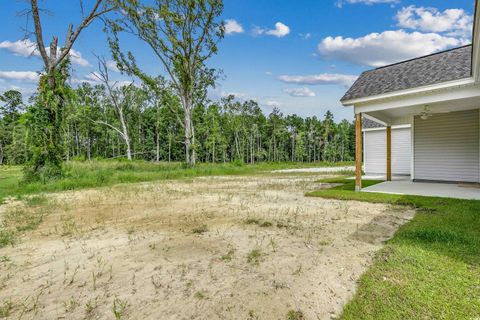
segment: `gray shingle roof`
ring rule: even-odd
[[[434,84],[471,77],[472,46],[469,45],[453,49],[387,66],[364,72],[360,76],[340,101],[344,101],[382,94]]]
[[[381,128],[384,127],[383,125],[377,122],[365,117],[363,117],[362,122],[362,128],[365,129]]]

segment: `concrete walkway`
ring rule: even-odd
[[[304,173],[302,172],[309,173],[333,173],[349,171],[355,171],[355,167],[353,166],[342,166],[338,167],[326,167],[308,168],[294,169],[276,170],[271,172],[278,173]]]
[[[480,200],[480,187],[477,185],[464,185],[441,183],[411,182],[413,181],[398,180],[400,181],[385,182],[365,188],[361,191],[366,192],[370,192],[405,195],[413,195],[437,197],[455,198],[460,199]]]

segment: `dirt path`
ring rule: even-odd
[[[0,249],[0,306],[14,319],[286,319],[288,311],[300,311],[306,319],[330,319],[339,314],[344,304],[354,293],[356,281],[370,263],[374,253],[413,212],[384,205],[306,198],[304,192],[318,188],[317,176],[286,174],[273,176],[199,178],[191,181],[176,181],[142,184],[57,194],[44,206],[49,213],[37,229],[26,233],[17,245]],[[6,210],[18,210],[18,204],[9,204]]]

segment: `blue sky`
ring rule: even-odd
[[[427,0],[423,1],[395,0],[224,0],[225,8],[222,19],[227,21],[227,35],[220,45],[219,54],[210,60],[210,65],[223,71],[224,77],[210,95],[213,100],[229,94],[235,94],[239,100],[256,99],[268,114],[276,105],[286,114],[294,113],[304,116],[323,116],[327,110],[331,110],[337,119],[352,119],[352,110],[341,106],[339,100],[352,82],[362,71],[384,65],[470,43],[474,0]],[[36,73],[42,69],[41,61],[35,54],[31,43],[19,40],[25,39],[25,27],[31,30],[33,26],[27,23],[27,17],[19,14],[29,6],[26,1],[3,0],[0,5],[0,91],[16,88],[28,95],[35,91]],[[95,81],[91,74],[97,67],[95,55],[110,57],[101,23],[97,20],[82,34],[74,47],[72,86],[84,81]],[[52,13],[43,15],[45,41],[51,39],[52,34],[64,35],[69,22],[78,23],[80,19],[78,0],[45,0],[39,2],[43,8],[50,9]],[[144,66],[148,66],[152,74],[162,74],[162,67],[146,46],[132,39],[127,39],[124,47],[133,51]],[[113,70],[111,75],[118,80],[129,80]],[[92,4],[93,0],[84,0],[85,8]]]

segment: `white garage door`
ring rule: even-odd
[[[366,174],[386,174],[386,130],[377,130],[373,131],[368,131],[364,132],[364,144],[365,170]],[[394,128],[392,131],[392,174],[409,175],[411,170],[411,132],[410,128]]]

